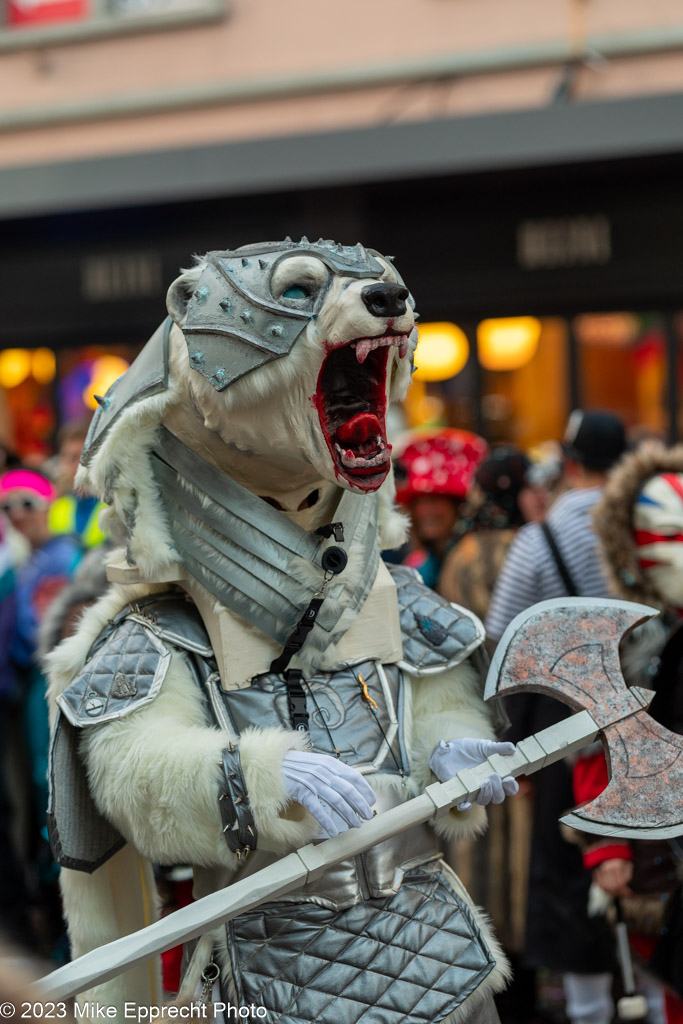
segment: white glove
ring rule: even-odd
[[[498,742],[484,739],[464,738],[446,742],[442,740],[435,748],[430,759],[430,768],[440,781],[444,782],[452,778],[461,770],[471,768],[483,762],[491,754],[509,756],[515,752],[515,744],[508,742]],[[483,806],[490,803],[499,804],[503,802],[506,796],[516,795],[520,787],[512,776],[501,777],[496,773],[492,773],[483,783],[476,798],[476,803]],[[463,811],[471,807],[468,801],[458,805],[458,810]]]
[[[298,801],[315,817],[322,827],[321,834],[324,838],[337,835],[351,827],[359,827],[362,819],[372,818],[372,805],[377,800],[373,790],[357,770],[332,756],[310,752],[302,752],[291,750],[284,756],[282,767],[286,791],[292,800]]]

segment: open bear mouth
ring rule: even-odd
[[[336,473],[366,491],[376,490],[387,476],[390,467],[391,445],[387,442],[385,421],[386,405],[386,371],[390,348],[396,348],[401,359],[408,351],[408,336],[404,334],[389,334],[371,338],[361,338],[330,350],[324,361],[319,375],[315,402],[324,436],[334,462]]]

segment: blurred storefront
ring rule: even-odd
[[[349,243],[361,237],[393,256],[415,294],[422,325],[444,324],[458,336],[456,360],[444,380],[416,380],[406,411],[413,423],[443,422],[480,431],[491,441],[511,440],[527,446],[560,435],[570,409],[578,404],[613,409],[635,430],[676,437],[683,375],[679,310],[683,310],[683,158],[675,156],[356,184],[276,193],[13,219],[4,226],[7,243],[0,257],[4,294],[0,339],[25,369],[4,379],[0,353],[0,385],[4,385],[5,425],[23,454],[47,442],[57,423],[86,416],[96,394],[130,361],[163,316],[165,288],[194,252],[289,234],[336,236]],[[43,238],[39,253],[32,241]]]
[[[451,324],[459,339],[459,367],[446,380],[417,381],[407,411],[417,421],[440,420],[527,445],[560,434],[570,408],[580,404],[615,409],[632,428],[676,437],[681,430],[680,312],[683,308],[683,25],[677,0],[642,5],[636,0],[381,0],[322,6],[307,0],[4,0],[0,29],[0,220],[0,350],[10,353],[4,387],[0,360],[0,438],[26,454],[45,447],[63,419],[87,416],[90,391],[102,388],[119,360],[130,361],[163,316],[165,289],[194,253],[290,234],[364,242],[394,255],[417,300],[423,324]]]

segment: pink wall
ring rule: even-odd
[[[580,41],[581,37],[683,25],[681,0],[488,0],[266,0],[232,0],[232,11],[223,22],[203,26],[6,52],[0,61],[0,121],[5,112],[52,108],[68,102],[200,87],[213,84],[352,67],[369,67],[417,59],[563,40]],[[559,77],[557,67],[492,74],[433,84],[393,85],[295,98],[267,98],[255,102],[0,132],[0,165],[29,164],[88,156],[383,123],[388,120],[429,118],[545,105]],[[683,90],[683,62],[677,53],[613,60],[605,66],[583,69],[576,85],[580,99],[607,98]]]

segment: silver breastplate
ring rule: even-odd
[[[401,671],[396,665],[384,666],[372,660],[350,667],[345,667],[333,672],[321,672],[303,682],[311,748],[319,753],[338,756],[364,774],[379,772],[395,775],[409,775],[409,769],[403,741],[403,722],[404,684]],[[238,734],[250,726],[292,728],[289,712],[287,687],[283,675],[267,673],[255,678],[248,688],[226,692],[216,685],[212,694],[213,709],[220,721],[222,711],[230,727]]]
[[[404,683],[402,671],[395,665],[383,666],[373,660],[332,672],[320,673],[305,682],[311,750],[339,757],[372,780],[374,773],[408,779],[409,767],[404,745]],[[405,871],[438,855],[432,831],[424,824],[372,848],[364,854],[337,864],[320,879],[287,896],[286,902],[314,902],[336,910],[371,898],[391,895],[400,888]],[[254,678],[250,687],[225,693],[216,682],[211,692],[211,699],[217,719],[238,733],[256,723],[263,728],[271,726],[290,728],[287,687],[283,676],[270,673]],[[380,813],[412,796],[405,783],[381,788],[375,809]],[[240,877],[253,873],[276,858],[257,849],[240,872]]]

